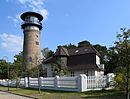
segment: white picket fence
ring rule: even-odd
[[[88,76],[86,81],[87,83],[87,89],[98,88],[102,88],[106,87],[107,83],[107,77],[105,76],[98,77],[92,76]]]
[[[32,78],[28,77],[30,78],[24,77],[26,78],[21,78],[19,81],[20,87],[25,87],[36,88],[40,87],[40,89],[45,89],[56,90],[73,91],[84,92],[82,91],[93,90],[100,89],[108,87],[107,84],[110,80],[109,76],[102,76],[98,77],[92,76],[87,76],[84,74],[79,75],[81,76],[75,77],[58,77],[60,76],[53,77],[49,77],[45,78],[41,77],[39,79],[37,78]],[[8,85],[7,80],[0,80],[0,85],[6,86]],[[16,86],[16,80],[11,80],[13,81],[9,81],[9,85],[12,86]]]

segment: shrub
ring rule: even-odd
[[[116,89],[121,90],[125,90],[126,86],[126,78],[124,74],[120,73],[116,74],[116,75],[114,79],[116,82],[116,87],[115,85]]]

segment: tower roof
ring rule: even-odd
[[[30,16],[34,16],[38,18],[40,22],[41,21],[43,20],[43,16],[40,14],[35,12],[29,11],[30,12],[26,12],[21,15],[21,19],[24,20],[25,20],[26,17],[30,15]]]

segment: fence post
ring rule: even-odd
[[[43,77],[40,77],[40,81],[39,82],[41,88],[42,86],[42,81]]]
[[[25,88],[29,87],[28,84],[28,78],[26,76],[24,79],[24,84]]]
[[[77,78],[79,78],[78,81],[78,88],[79,92],[82,92],[87,90],[87,76],[84,74],[79,74],[81,75]]]
[[[58,87],[59,76],[55,76],[54,83],[55,89],[59,88]]]
[[[108,82],[110,82],[114,80],[113,78],[115,77],[114,73],[109,73],[108,72],[107,77]]]

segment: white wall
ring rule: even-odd
[[[74,71],[74,76],[79,76],[81,74],[86,74],[88,76],[100,76],[104,75],[104,71],[90,70],[80,70],[78,71]],[[47,77],[53,77],[53,72],[51,64],[43,64],[43,68],[47,68]],[[71,73],[71,71],[69,75],[66,76],[72,76]]]
[[[99,56],[96,55],[96,64],[99,65],[100,64],[100,60]]]
[[[96,71],[92,70],[81,70],[83,71],[79,70],[81,71],[74,71],[74,76],[79,76],[81,74],[86,74],[88,76],[103,76],[104,75],[104,71],[100,71],[94,70]],[[69,76],[71,76],[70,74]]]
[[[74,76],[79,76],[81,74],[86,74],[88,76],[95,76],[95,71],[93,70],[81,70],[77,71],[74,71]],[[71,75],[72,74],[68,75],[71,76]]]
[[[47,77],[52,77],[53,75],[52,76],[53,73],[51,64],[43,64],[42,67],[43,65],[43,69],[47,68]]]
[[[103,76],[104,75],[104,71],[95,71],[95,76]]]

